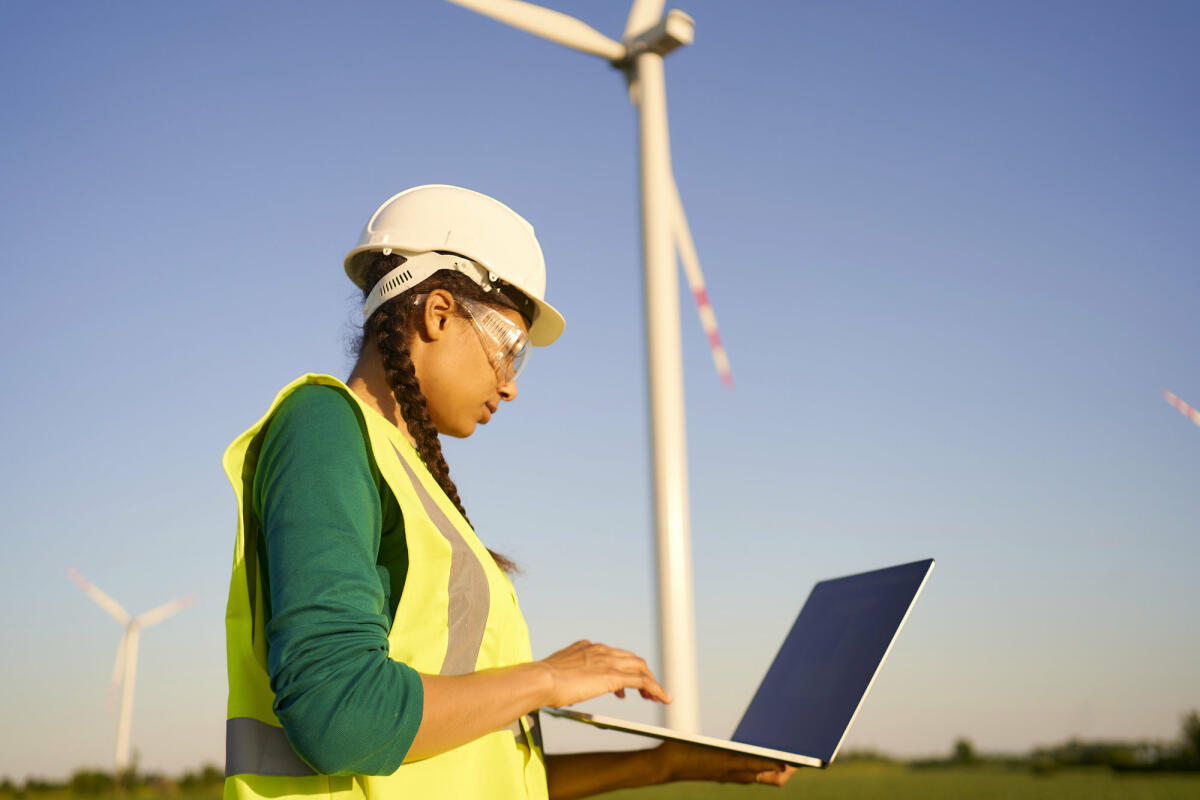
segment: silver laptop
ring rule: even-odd
[[[933,558],[816,583],[730,740],[691,734],[656,726],[563,709],[542,708],[544,713],[605,728],[764,757],[797,766],[825,767],[832,763],[873,681],[934,566]]]

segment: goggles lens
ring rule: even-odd
[[[499,385],[514,382],[525,366],[531,347],[528,334],[519,326],[489,305],[463,298],[456,298],[466,311],[473,324],[480,342],[490,363],[496,372]],[[414,296],[414,302],[421,302],[427,295]]]
[[[460,300],[472,320],[488,358],[496,372],[501,385],[514,381],[523,369],[529,355],[530,345],[528,334],[520,327],[491,306],[465,299]]]

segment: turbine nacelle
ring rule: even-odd
[[[643,52],[651,52],[663,57],[678,48],[693,43],[695,24],[693,18],[681,10],[672,9],[656,23],[644,31],[626,39],[624,45],[626,50],[625,63],[630,62]]]
[[[694,41],[694,20],[682,10],[673,9],[661,16],[662,2],[637,3],[631,13],[623,40],[618,42],[576,18],[523,0],[447,0],[450,2],[529,33],[571,48],[603,58],[618,69],[628,70],[638,55],[648,51],[663,56],[682,46]]]

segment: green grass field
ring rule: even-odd
[[[984,768],[960,769],[914,770],[902,766],[877,764],[843,764],[824,770],[800,770],[785,788],[687,783],[611,793],[604,796],[606,800],[731,800],[737,798],[803,798],[812,800],[1200,800],[1200,774],[1184,775],[1180,774],[1119,776],[1106,769],[1066,770],[1043,776],[1024,771],[1007,771]]]
[[[605,800],[736,800],[740,798],[804,798],[808,800],[1200,800],[1200,774],[1117,775],[1105,768],[1064,770],[1048,775],[1035,775],[1027,771],[975,768],[916,770],[893,764],[847,763],[825,770],[800,770],[787,787],[776,789],[771,787],[684,783],[604,794]],[[128,800],[220,800],[220,787],[209,790],[160,794],[142,788]],[[84,800],[65,791],[27,793],[23,800]],[[118,800],[114,795],[89,795],[86,800]],[[0,800],[17,800],[21,796],[0,794]]]

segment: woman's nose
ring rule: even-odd
[[[518,390],[516,381],[512,380],[500,386],[498,391],[503,401],[512,401],[518,396]]]

